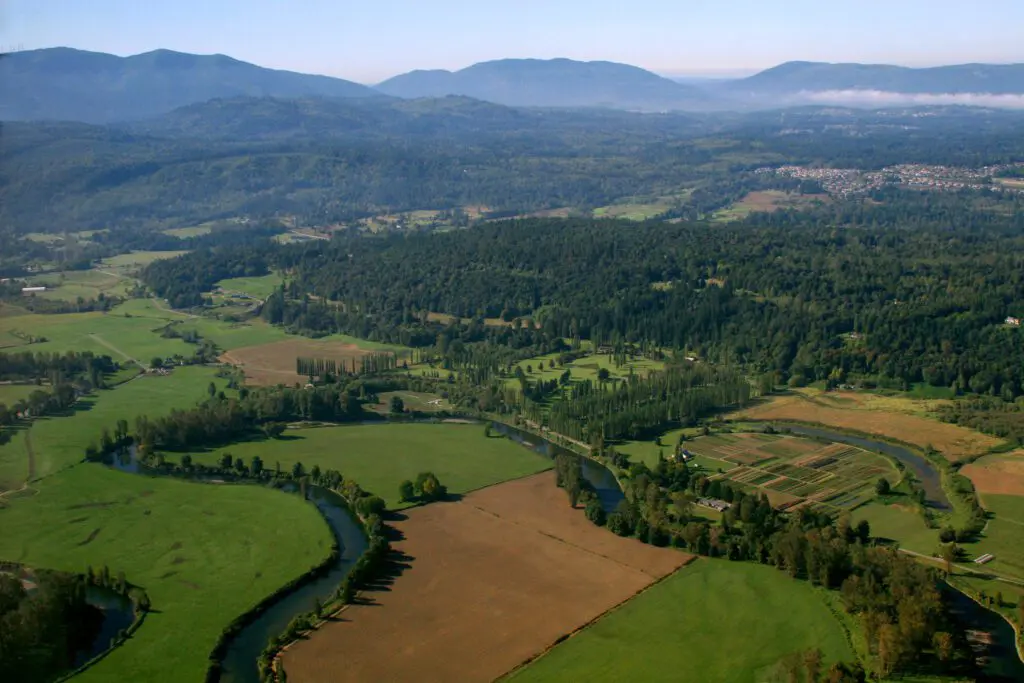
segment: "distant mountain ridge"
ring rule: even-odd
[[[218,98],[241,97],[304,97],[313,96],[347,98],[382,97],[369,87],[338,78],[267,69],[223,55],[199,55],[161,50],[125,57],[61,47],[13,53],[0,60],[0,120],[71,120],[92,123],[102,123],[142,119],[162,114],[183,106]]]
[[[396,76],[377,85],[376,90],[389,95],[407,98],[459,95],[510,106],[529,107],[604,107],[635,110],[658,111],[699,107],[706,97],[701,89],[676,82],[635,66],[605,61],[584,62],[561,58],[548,60],[530,59],[507,59],[478,63],[457,71],[433,70],[418,70]]]
[[[778,92],[868,90],[914,94],[1024,94],[1024,64],[969,64],[922,68],[870,64],[803,62],[796,61],[785,63],[745,78],[728,82],[726,90],[746,92]]]

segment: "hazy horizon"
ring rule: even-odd
[[[906,0],[896,7],[881,0],[864,0],[854,9],[801,0],[787,0],[768,8],[755,0],[734,0],[726,6],[698,0],[684,6],[664,0],[639,0],[626,6],[607,0],[548,2],[529,0],[480,4],[456,0],[440,0],[429,5],[403,0],[371,6],[307,0],[298,11],[268,0],[181,1],[172,4],[148,5],[124,0],[96,0],[88,4],[65,0],[7,0],[0,5],[0,47],[31,49],[64,46],[125,56],[162,48],[200,54],[224,54],[266,67],[333,76],[371,84],[414,69],[459,69],[481,61],[508,58],[603,60],[630,64],[672,77],[738,77],[793,60],[898,64],[919,67],[978,62],[1001,63],[1024,62],[1024,44],[1020,41],[1019,26],[1024,25],[1024,4],[1013,0],[991,0],[983,13],[962,3],[945,0]]]

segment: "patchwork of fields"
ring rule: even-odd
[[[386,589],[365,592],[358,604],[346,608],[337,619],[287,650],[283,662],[290,681],[492,681],[692,559],[690,555],[615,536],[585,520],[582,509],[571,509],[564,493],[555,486],[553,473],[546,473],[473,492],[458,502],[438,503],[408,511],[395,525],[400,539],[393,544],[403,569]]]
[[[790,509],[810,504],[822,506],[830,509],[851,510],[875,498],[874,486],[880,477],[895,483],[899,480],[899,472],[882,456],[846,444],[822,444],[812,440],[789,436],[757,433],[738,433],[701,437],[685,443],[684,448],[702,458],[702,466],[710,468],[719,462],[724,464],[722,477],[739,484],[745,489],[757,489],[765,493],[773,505],[781,509]]]
[[[759,421],[786,420],[820,424],[872,434],[912,444],[921,448],[932,446],[953,462],[985,453],[1001,443],[999,439],[962,427],[912,415],[868,407],[858,408],[856,403],[852,403],[850,408],[836,407],[800,396],[787,395],[773,398],[734,414],[736,419],[747,419]]]

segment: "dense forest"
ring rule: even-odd
[[[1024,158],[1024,119],[1015,112],[939,108],[875,111],[814,107],[748,114],[639,114],[593,110],[521,110],[456,97],[412,102],[253,99],[219,100],[183,108],[157,120],[125,127],[59,123],[12,123],[4,126],[5,163],[0,178],[0,224],[20,233],[95,229],[134,234],[240,216],[261,219],[293,215],[300,226],[328,225],[391,212],[483,207],[492,218],[558,208],[587,210],[636,197],[672,197],[669,215],[691,218],[721,205],[741,187],[750,190],[779,186],[783,181],[749,173],[759,166],[793,164],[874,169],[901,162],[977,166]],[[686,199],[685,189],[701,191]]]
[[[89,647],[103,619],[103,613],[86,601],[86,584],[85,578],[40,570],[33,578],[34,588],[29,593],[20,580],[11,574],[0,572],[0,680],[12,683],[34,683],[51,680],[72,665],[76,652]]]
[[[268,321],[311,335],[344,332],[371,339],[434,348],[446,327],[428,320],[429,313],[442,313],[471,321],[458,327],[466,341],[482,341],[517,348],[581,337],[597,344],[630,342],[683,350],[708,361],[776,374],[777,381],[798,385],[818,379],[838,383],[862,381],[906,389],[914,382],[1013,400],[1024,393],[1024,337],[1005,318],[1024,316],[1023,213],[972,212],[954,197],[903,192],[880,204],[865,200],[856,210],[840,205],[809,212],[777,212],[726,225],[650,223],[629,225],[593,220],[512,220],[449,233],[368,238],[338,237],[329,243],[203,251],[150,266],[143,277],[156,292],[184,304],[196,304],[214,276],[273,268],[288,274],[288,284],[268,299],[261,313]],[[481,324],[486,317],[512,322],[500,328]]]

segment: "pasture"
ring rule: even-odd
[[[154,356],[167,357],[174,355],[191,356],[195,349],[180,339],[162,338],[159,332],[166,322],[153,318],[137,318],[119,308],[108,314],[96,312],[49,315],[28,314],[10,317],[0,317],[0,337],[5,343],[0,352],[12,350],[38,352],[90,351],[99,355],[108,355],[120,362],[138,361],[146,365]],[[46,341],[28,344],[27,337],[45,338]]]
[[[876,501],[855,510],[852,515],[854,525],[864,519],[869,523],[872,537],[893,542],[899,547],[923,554],[932,555],[936,554],[940,545],[938,535],[938,530],[929,528],[920,513],[908,504],[887,504]]]
[[[516,367],[521,368],[530,382],[556,380],[568,369],[572,383],[590,380],[597,383],[600,369],[606,369],[612,382],[623,380],[631,374],[643,375],[664,369],[664,363],[641,356],[628,356],[624,365],[617,366],[611,355],[593,353],[563,365],[558,364],[559,353],[552,353],[520,361],[513,368],[513,373]],[[508,382],[513,383],[519,382],[513,377]]]
[[[35,384],[16,384],[0,383],[0,403],[9,407],[14,405],[17,401],[28,398],[34,392],[39,390],[48,391],[48,385],[44,386],[40,386]]]
[[[96,464],[81,464],[39,482],[37,494],[8,501],[8,507],[0,510],[0,558],[40,567],[79,572],[107,565],[113,574],[123,570],[129,581],[146,589],[155,609],[133,637],[83,674],[74,678],[76,682],[138,681],[174,683],[203,680],[210,653],[220,632],[229,622],[281,586],[323,560],[331,550],[332,534],[313,506],[296,496],[254,486],[201,484],[121,473]]]
[[[865,407],[857,407],[855,403],[847,407],[840,407],[797,395],[783,395],[751,406],[733,415],[737,419],[794,421],[826,425],[890,438],[924,448],[930,445],[953,462],[985,453],[1002,442],[998,439],[963,427],[891,410],[872,408],[870,404]]]
[[[1017,450],[1010,453],[989,455],[969,464],[962,468],[961,473],[970,479],[983,500],[988,494],[1018,496],[1024,496],[1024,451]]]
[[[353,681],[490,682],[692,559],[683,553],[619,537],[586,521],[582,509],[571,509],[564,492],[556,487],[550,472],[475,491],[458,502],[437,503],[407,511],[394,524],[398,539],[393,544],[401,563],[396,577],[385,589],[363,591],[357,604],[344,609],[336,619],[287,650],[282,660],[290,681]]]
[[[433,471],[452,494],[462,494],[475,489],[548,469],[552,466],[551,461],[505,438],[485,437],[483,425],[449,424],[385,424],[289,429],[283,439],[258,441],[235,444],[213,452],[193,454],[193,461],[213,464],[226,452],[247,462],[258,455],[269,470],[279,463],[283,471],[290,471],[294,463],[301,462],[307,472],[316,464],[323,470],[334,469],[359,483],[364,489],[383,497],[391,510],[408,506],[398,500],[398,487],[402,480],[414,480],[419,472]]]
[[[505,679],[519,683],[545,683],[549,681],[699,681],[709,683],[770,680],[779,661],[791,653],[819,647],[825,663],[854,660],[854,655],[842,629],[818,589],[767,566],[701,558],[625,604]]]
[[[277,342],[232,349],[221,356],[221,360],[242,369],[249,384],[268,385],[306,383],[309,377],[297,374],[296,362],[298,358],[307,358],[333,360],[337,362],[339,370],[359,367],[360,359],[376,351],[390,350],[397,347],[378,346],[375,350],[372,344],[339,335],[331,338],[315,340],[297,337],[289,337]]]
[[[198,237],[212,233],[212,223],[208,223],[195,226],[169,229],[162,231],[164,234],[182,239],[194,237]]]
[[[282,284],[283,278],[278,274],[272,273],[264,276],[231,278],[222,280],[216,284],[225,293],[241,293],[259,299],[266,299]]]
[[[982,495],[982,506],[993,514],[977,542],[962,544],[963,549],[971,560],[978,556],[988,553],[994,554],[995,559],[985,564],[984,568],[1005,575],[1024,580],[1024,511],[1024,497],[993,494]]]
[[[83,460],[86,447],[98,441],[102,428],[113,429],[118,419],[125,419],[132,425],[136,416],[145,414],[154,417],[165,414],[176,408],[188,408],[207,396],[207,388],[212,381],[222,390],[225,382],[216,378],[214,369],[203,367],[178,367],[168,376],[143,376],[112,389],[98,391],[79,400],[71,415],[46,417],[31,421],[28,428],[17,431],[10,442],[0,446],[0,490],[16,488],[26,481],[42,478]]]
[[[715,212],[713,221],[723,221],[740,220],[755,212],[773,212],[783,208],[792,208],[801,209],[830,201],[826,195],[803,195],[774,190],[750,192],[741,199],[728,207]]]
[[[435,394],[409,391],[397,391],[393,392],[386,392],[379,395],[379,403],[371,409],[382,414],[390,413],[391,401],[395,396],[403,400],[405,411],[416,411],[426,413],[433,413],[451,409],[451,404],[446,400]]]
[[[100,266],[127,271],[136,271],[158,260],[175,258],[188,252],[185,250],[178,250],[174,251],[136,251],[118,255],[104,259],[100,262]]]
[[[56,272],[33,276],[27,280],[29,286],[46,286],[48,290],[31,295],[39,298],[74,302],[80,298],[84,300],[98,299],[101,294],[105,296],[126,296],[133,283],[129,280],[112,273],[94,270]]]
[[[605,218],[631,220],[639,222],[657,217],[672,208],[673,204],[671,198],[663,198],[653,201],[638,201],[634,203],[624,203],[595,208],[592,213],[594,218]]]
[[[876,495],[874,487],[879,478],[885,478],[895,485],[901,476],[894,466],[884,457],[847,444],[823,444],[809,439],[773,434],[751,433],[735,433],[700,437],[683,443],[684,450],[703,458],[732,464],[722,476],[747,490],[755,489],[766,494],[773,505],[783,510],[804,505],[815,505],[831,510],[851,510],[872,500]]]

